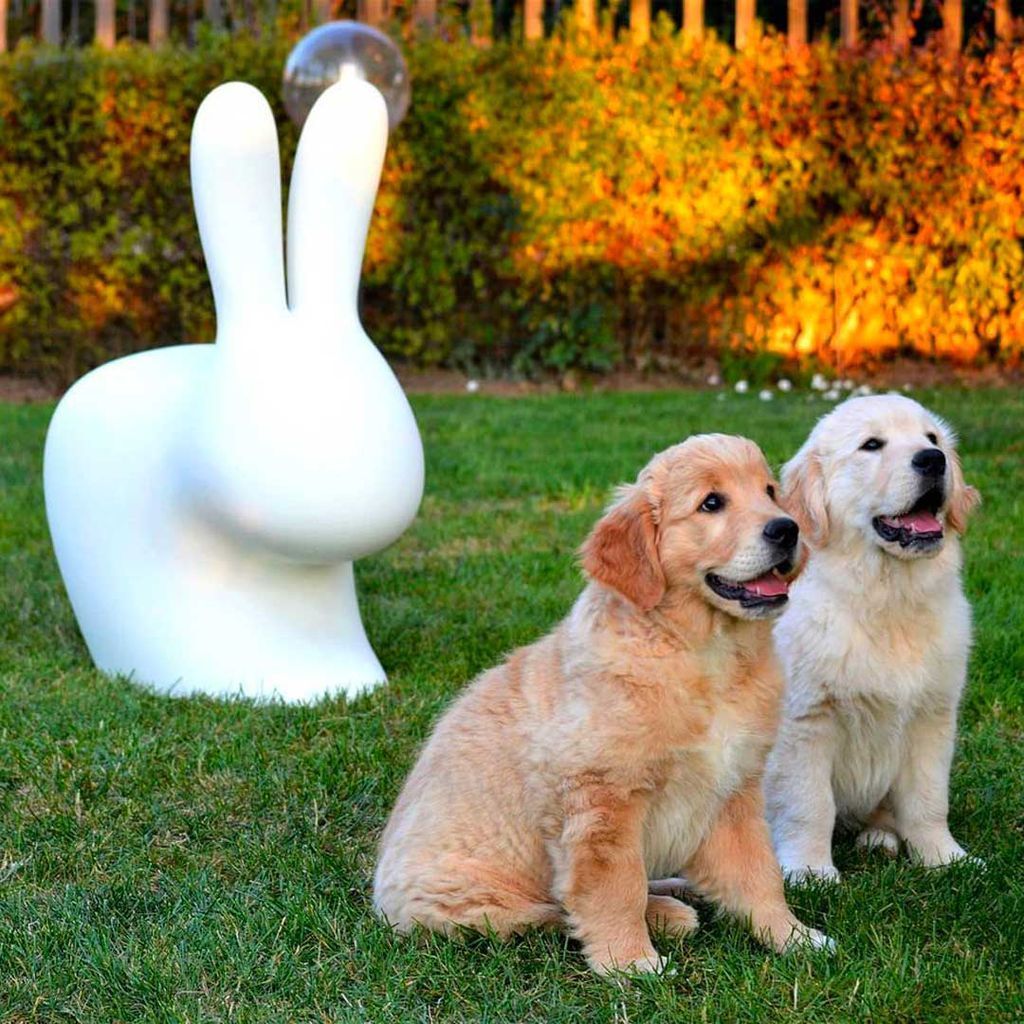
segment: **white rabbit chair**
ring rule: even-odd
[[[235,81],[208,94],[194,120],[191,145],[192,190],[217,313],[217,343],[156,349],[113,361],[88,374],[69,390],[54,413],[46,442],[44,478],[47,513],[57,559],[84,638],[97,667],[173,693],[246,694],[304,701],[335,690],[353,694],[386,680],[359,618],[352,562],[397,540],[415,516],[423,490],[423,450],[412,411],[390,368],[360,326],[356,302],[361,262],[387,141],[387,108],[378,90],[363,81],[344,81],[329,88],[312,108],[299,141],[289,195],[286,300],[281,227],[281,183],[276,126],[268,103],[255,88]]]

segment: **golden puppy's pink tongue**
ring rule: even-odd
[[[889,517],[884,517],[884,521],[895,528],[905,528],[917,533],[937,533],[942,532],[942,525],[933,514],[926,511],[918,511],[901,516]]]
[[[772,597],[788,594],[788,582],[772,573],[767,573],[761,577],[748,581],[743,584],[744,589],[761,597]]]

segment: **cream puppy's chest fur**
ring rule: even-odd
[[[823,714],[834,727],[832,782],[838,816],[854,822],[863,820],[886,795],[907,755],[908,733],[922,714],[958,703],[970,633],[970,609],[958,586],[947,586],[940,573],[923,589],[864,588],[858,601],[832,585],[828,563],[811,569],[795,590],[791,607],[776,626],[776,638],[789,683],[785,706],[788,720]]]

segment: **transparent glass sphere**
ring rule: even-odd
[[[302,126],[315,101],[326,88],[345,77],[354,76],[368,81],[380,90],[386,102],[390,130],[394,129],[407,112],[411,96],[409,72],[401,51],[394,41],[377,29],[355,21],[342,20],[327,23],[311,31],[298,42],[287,58],[283,78],[283,100],[288,114],[297,125]]]

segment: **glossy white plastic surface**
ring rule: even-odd
[[[352,561],[390,545],[413,521],[423,492],[423,450],[414,417],[396,377],[360,325],[356,303],[361,263],[387,139],[387,113],[380,93],[366,82],[347,80],[327,89],[308,116],[297,151],[289,197],[286,293],[281,225],[281,182],[276,129],[270,107],[256,88],[238,82],[221,85],[204,99],[193,124],[191,158],[193,197],[217,313],[217,343],[160,348],[116,360],[86,375],[69,390],[55,412],[47,437],[44,472],[47,514],[60,569],[83,635],[98,667],[172,693],[247,694],[302,702],[333,691],[353,694],[386,680],[363,629],[356,598]]]

